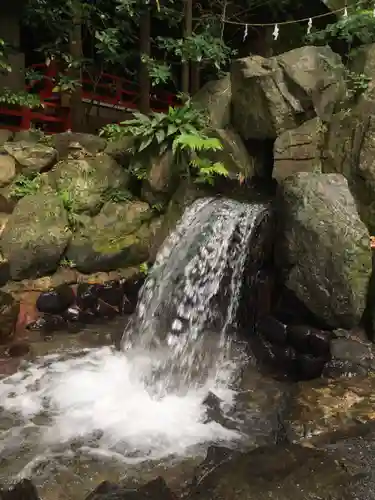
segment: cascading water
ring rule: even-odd
[[[206,198],[196,201],[185,213],[178,226],[162,247],[143,288],[136,312],[125,329],[122,341],[122,353],[109,348],[55,354],[42,358],[36,363],[25,365],[21,371],[0,381],[0,403],[4,417],[0,424],[0,452],[1,462],[0,475],[4,481],[13,476],[37,475],[45,479],[45,462],[54,463],[56,467],[78,455],[96,457],[128,464],[175,455],[183,456],[202,443],[238,439],[239,434],[214,422],[206,422],[203,400],[209,391],[216,393],[229,407],[233,397],[231,383],[244,358],[240,348],[235,350],[230,338],[235,325],[244,268],[252,233],[269,211],[262,204],[245,204],[231,200]]]

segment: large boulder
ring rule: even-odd
[[[140,201],[118,203],[110,202],[106,203],[99,214],[95,217],[80,231],[74,236],[66,252],[66,258],[74,263],[78,270],[85,273],[90,273],[100,271],[110,271],[114,269],[142,263],[148,259],[151,242],[155,229],[155,222],[151,221],[153,213],[148,204]]]
[[[0,248],[5,258],[9,261],[10,277],[15,280],[21,280],[27,278],[35,278],[49,273],[56,270],[61,257],[70,239],[71,235],[68,225],[68,218],[59,196],[46,188],[35,195],[29,195],[20,200],[10,217],[1,235],[0,242]]]
[[[24,174],[31,175],[51,169],[58,159],[58,154],[55,149],[40,143],[33,143],[25,141],[18,142],[8,142],[3,145],[3,149],[12,157],[13,157],[18,167]]]
[[[321,173],[322,169],[322,162],[321,157],[326,127],[319,118],[313,118],[297,128],[283,132],[276,140],[274,144],[274,160],[273,177],[278,181],[298,172],[314,172]]]
[[[286,285],[306,305],[309,310],[331,327],[351,328],[359,323],[366,305],[367,290],[372,268],[369,233],[359,217],[354,200],[348,188],[347,182],[343,176],[335,174],[318,174],[302,172],[294,175],[282,181],[278,189],[277,204],[280,221],[280,232],[276,247],[276,260],[283,273]]]
[[[16,175],[16,164],[15,159],[11,156],[7,154],[0,154],[0,188],[10,184]]]
[[[232,122],[235,128],[244,139],[274,139],[285,131],[295,128],[308,119],[317,116],[325,121],[329,119],[337,106],[346,97],[346,88],[344,74],[345,70],[338,55],[328,47],[305,46],[268,59],[258,56],[252,56],[234,61],[231,73],[232,101]]]
[[[197,106],[205,110],[208,114],[209,121],[212,127],[220,129],[227,127],[230,123],[231,107],[231,99],[232,95],[231,90],[231,79],[229,74],[224,77],[224,78],[206,83],[194,96],[193,101]]]
[[[105,154],[99,154],[94,157],[87,157],[84,159],[71,159],[60,161],[51,174],[52,178],[58,191],[63,194],[64,198],[71,200],[72,206],[75,213],[86,213],[92,215],[96,215],[104,204],[108,193],[125,189],[127,186],[129,176],[116,162],[113,158]]]
[[[344,110],[334,116],[329,125],[324,152],[325,157],[323,167],[324,172],[336,172],[344,175],[347,179],[351,190],[356,200],[361,217],[369,229],[371,234],[375,234],[375,164],[374,160],[375,150],[375,100],[369,95],[363,95],[351,111]]]

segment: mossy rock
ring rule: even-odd
[[[153,224],[151,220],[153,212],[148,204],[140,201],[120,203],[110,202],[106,203],[100,213],[91,220],[91,224],[79,231],[72,240],[66,253],[66,258],[74,263],[78,270],[85,273],[89,273],[102,271],[107,272],[119,268],[140,264],[148,259],[153,231]]]

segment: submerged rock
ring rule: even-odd
[[[375,388],[375,379],[362,376],[357,376],[347,379],[328,380],[322,379],[309,382],[301,382],[298,386],[295,396],[292,401],[285,419],[286,432],[290,441],[295,442],[321,435],[331,433],[338,430],[345,431],[351,427],[375,420],[375,400],[373,396]]]
[[[6,490],[0,489],[0,496],[1,500],[40,500],[37,490],[33,483],[28,479],[23,479],[18,483]]]
[[[277,202],[280,221],[280,237],[277,242],[275,252],[277,263],[285,278],[286,287],[294,292],[298,299],[302,301],[312,313],[319,317],[331,327],[350,328],[358,324],[365,309],[368,285],[372,270],[371,254],[368,231],[358,216],[355,202],[348,188],[347,182],[343,176],[331,174],[298,173],[283,181],[279,188]]]
[[[159,477],[137,488],[132,488],[132,489],[105,481],[100,484],[96,489],[87,496],[85,500],[177,500],[177,498],[174,494],[168,487],[163,478]]]
[[[261,447],[246,453],[234,453],[229,450],[222,450],[218,453],[209,452],[206,459],[198,469],[187,499],[192,500],[307,500],[317,497],[321,500],[347,500],[356,498],[350,489],[357,479],[355,473],[345,468],[337,453],[331,456],[320,450],[308,448],[296,445],[277,445],[266,447]]]

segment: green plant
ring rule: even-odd
[[[110,187],[105,192],[103,197],[105,201],[112,201],[116,203],[121,202],[132,201],[133,197],[132,193],[128,190],[124,188],[116,188]]]
[[[37,174],[32,176],[28,176],[21,174],[15,180],[10,191],[10,196],[17,199],[20,199],[27,195],[34,194],[39,191],[42,183],[41,180],[41,175]]]
[[[221,162],[212,162],[208,157],[209,152],[221,150],[223,144],[216,138],[209,138],[206,133],[208,123],[206,114],[200,109],[195,107],[189,99],[182,107],[170,107],[166,114],[153,112],[148,116],[138,112],[133,113],[134,119],[125,121],[118,125],[110,125],[103,128],[101,134],[106,136],[110,140],[117,140],[124,136],[130,136],[134,139],[129,149],[133,156],[133,160],[130,166],[130,170],[139,180],[147,177],[147,168],[150,158],[156,155],[161,155],[171,150],[174,158],[174,163],[178,169],[184,169],[186,174],[195,178],[197,182],[204,182],[212,184],[216,175],[227,176],[229,172]]]
[[[16,106],[22,106],[27,107],[32,109],[37,108],[42,106],[39,96],[35,94],[30,94],[26,92],[22,91],[18,91],[16,92],[11,90],[7,88],[3,88],[0,92],[0,103]]]
[[[146,262],[144,262],[140,264],[139,269],[142,275],[143,274],[145,276],[148,274],[149,270],[149,264]]]
[[[82,222],[75,210],[75,203],[74,199],[72,195],[69,191],[63,190],[58,190],[57,192],[60,199],[67,213],[68,223],[69,227],[73,232],[82,227]]]
[[[63,267],[67,267],[72,269],[76,267],[76,263],[73,261],[65,257],[61,260],[60,265]]]
[[[350,98],[355,97],[361,94],[367,90],[369,84],[372,79],[363,73],[357,73],[346,69],[345,73],[346,81],[348,89],[348,97]]]
[[[164,205],[161,203],[157,203],[153,204],[152,207],[151,207],[153,211],[159,214],[163,212],[164,210]]]

